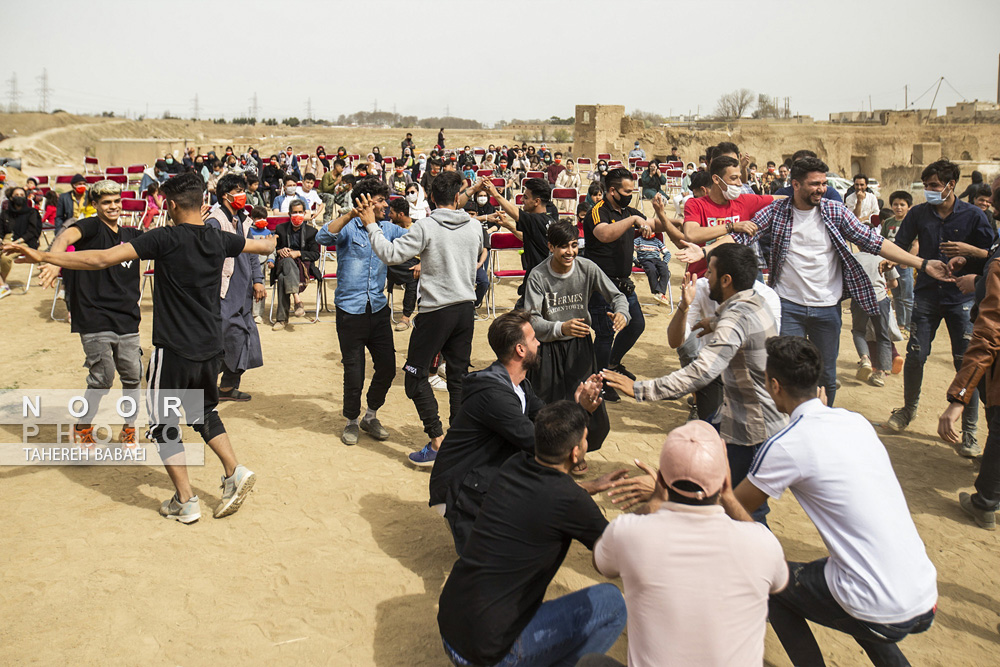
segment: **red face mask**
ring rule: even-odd
[[[73,187],[76,193],[81,195],[85,193],[86,189],[86,185],[78,185]]]
[[[254,220],[254,227],[258,229],[265,229],[267,226],[267,220],[265,219],[261,219],[257,220]]]
[[[404,168],[396,168],[396,170],[395,170],[397,174],[401,174],[404,172]]]
[[[246,193],[238,193],[233,195],[233,199],[232,201],[234,208],[241,209],[246,205]]]
[[[304,223],[305,215],[300,214],[290,216],[291,222],[294,227],[299,227]]]
[[[2,173],[0,173],[0,183],[4,182],[6,179],[6,174]]]

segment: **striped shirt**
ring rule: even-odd
[[[785,425],[786,419],[776,408],[765,387],[766,339],[778,335],[777,322],[765,299],[752,288],[737,293],[721,304],[716,313],[714,333],[710,335],[695,361],[673,373],[653,380],[634,382],[636,401],[675,399],[706,386],[713,379],[721,375],[724,388],[724,398],[721,410],[721,436],[728,444],[753,445],[762,443]]]
[[[865,271],[853,256],[847,241],[855,243],[861,251],[876,255],[880,254],[884,240],[878,231],[862,223],[842,203],[823,198],[820,204],[820,215],[831,238],[836,255],[828,260],[842,262],[844,292],[853,297],[867,314],[878,317],[879,309],[874,289]],[[731,236],[736,242],[747,245],[768,237],[770,250],[768,260],[769,271],[768,284],[773,288],[780,277],[790,245],[793,218],[792,214],[793,198],[778,201],[757,213],[751,221],[759,228],[754,236],[743,233],[735,233]]]

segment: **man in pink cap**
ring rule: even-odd
[[[646,665],[759,666],[763,661],[769,595],[783,590],[788,580],[788,570],[779,541],[761,524],[730,520],[720,503],[720,496],[731,488],[725,443],[709,423],[695,420],[671,431],[663,445],[655,493],[643,514],[621,514],[606,529],[594,548],[594,566],[607,577],[621,576],[628,613],[628,662],[631,667]]]

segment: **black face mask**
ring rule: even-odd
[[[27,202],[26,197],[20,196],[12,197],[11,200],[12,205],[16,208],[23,208]]]
[[[616,201],[620,209],[624,209],[631,203],[632,199],[632,195],[625,196],[618,192]]]

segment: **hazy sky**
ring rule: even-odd
[[[862,108],[903,108],[905,84],[912,102],[943,76],[958,92],[943,83],[935,105],[940,111],[963,98],[996,101],[1000,26],[1000,0],[887,0],[808,2],[800,0],[713,1],[631,0],[622,2],[533,0],[456,1],[452,0],[269,1],[151,0],[48,0],[41,11],[35,2],[10,3],[3,9],[4,40],[1,73],[6,82],[16,73],[22,109],[39,107],[38,78],[47,66],[51,108],[79,112],[106,111],[192,116],[196,93],[202,118],[246,114],[256,91],[260,117],[304,117],[310,97],[314,117],[330,119],[362,109],[378,108],[421,117],[450,114],[490,123],[502,119],[574,115],[574,104],[618,104],[666,115],[712,110],[720,94],[742,87],[791,100],[791,110],[825,120],[828,113]],[[0,104],[8,105],[8,82],[0,88]],[[917,102],[929,107],[933,89]]]

